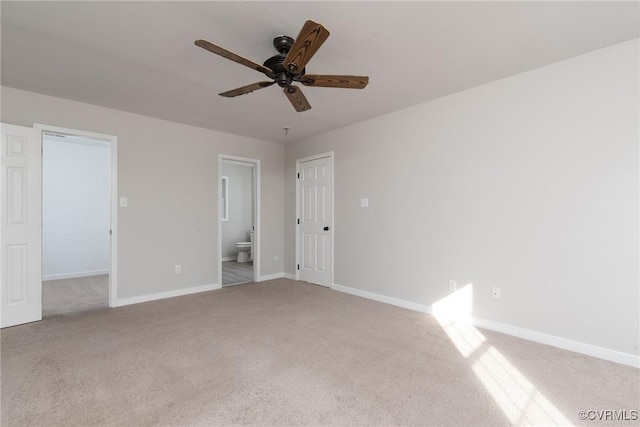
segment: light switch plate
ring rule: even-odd
[[[361,207],[363,208],[367,208],[368,206],[368,198],[362,198],[361,201]]]
[[[119,203],[120,207],[128,207],[128,199],[125,197],[121,197]]]

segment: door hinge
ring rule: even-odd
[[[112,230],[110,230],[110,235],[112,235]]]
[[[299,180],[300,176],[300,173],[297,173],[297,177]]]
[[[300,266],[299,263],[297,266],[297,270],[300,270]]]
[[[297,223],[299,226],[300,222],[299,217],[297,220]]]

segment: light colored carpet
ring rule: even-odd
[[[234,284],[245,283],[253,281],[254,275],[253,262],[239,263],[235,261],[226,261],[222,263],[222,285],[225,286]]]
[[[98,275],[96,276],[48,281],[43,282],[42,290],[43,294],[43,318],[105,308],[108,308],[108,291],[109,275]]]
[[[59,316],[35,323],[2,330],[2,426],[65,426],[224,425],[241,424],[286,425],[462,425],[476,426],[577,424],[609,425],[613,422],[582,422],[576,417],[579,410],[638,410],[640,370],[503,335],[437,321],[426,315],[299,282],[281,279],[228,287],[221,290],[107,310],[88,311],[76,316]]]

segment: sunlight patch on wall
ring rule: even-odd
[[[471,318],[473,298],[473,286],[470,282],[462,288],[432,305],[432,313],[440,325],[459,351],[465,358],[472,354],[487,339],[471,324]]]
[[[461,321],[470,321],[473,305],[473,283],[468,283],[468,284],[432,305],[432,313],[440,322]]]

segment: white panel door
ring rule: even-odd
[[[1,193],[1,229],[2,233],[0,249],[1,264],[0,327],[6,327],[41,320],[42,315],[41,243],[41,130],[6,124],[1,124],[2,144],[0,158],[2,171],[0,181]]]
[[[332,161],[330,157],[326,157],[299,163],[298,209],[299,217],[298,243],[299,279],[312,283],[330,287],[332,283],[332,233],[333,221],[332,214],[333,210],[332,203]]]

